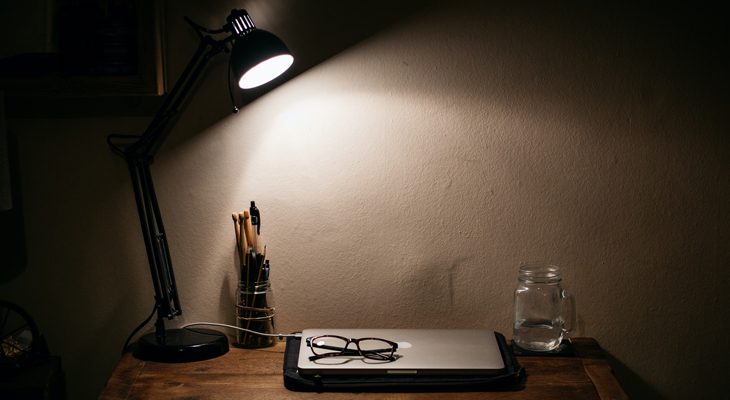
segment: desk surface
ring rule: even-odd
[[[99,399],[226,399],[241,398],[264,399],[322,399],[326,398],[349,399],[440,399],[444,397],[443,393],[370,393],[366,394],[293,392],[286,389],[283,382],[283,358],[285,346],[283,342],[266,349],[249,350],[232,347],[226,355],[210,360],[180,364],[168,364],[137,360],[129,352],[124,355],[114,371]],[[576,353],[576,357],[538,357],[518,356],[518,362],[526,369],[526,376],[510,390],[495,392],[463,392],[449,393],[449,398],[456,399],[587,399],[628,399],[612,372],[598,343],[591,338],[571,338],[571,342]]]

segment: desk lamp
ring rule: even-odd
[[[155,332],[143,336],[139,339],[135,356],[141,359],[165,362],[187,362],[215,358],[228,352],[228,341],[226,336],[218,331],[206,329],[165,329],[164,318],[171,320],[182,314],[165,232],[151,177],[149,166],[153,161],[153,155],[164,139],[167,126],[174,118],[210,59],[221,52],[230,53],[228,73],[229,93],[233,102],[230,78],[233,73],[240,88],[247,89],[259,86],[277,77],[289,68],[293,62],[293,57],[284,43],[273,34],[256,28],[248,13],[244,10],[233,10],[227,18],[227,23],[219,30],[210,30],[199,26],[186,17],[186,21],[194,28],[200,40],[199,48],[148,127],[142,135],[110,135],[107,140],[111,148],[126,159],[130,174],[155,293],[155,307],[151,315],[131,334],[130,339],[140,329],[149,322],[156,312]],[[137,139],[131,144],[122,148],[113,143],[111,139]],[[228,34],[224,39],[216,40],[209,35]],[[234,103],[233,113],[239,112]]]

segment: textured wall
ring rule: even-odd
[[[580,3],[449,2],[404,13],[398,23],[373,33],[323,62],[309,65],[297,76],[229,117],[224,63],[215,64],[152,167],[164,218],[185,316],[171,326],[200,321],[233,323],[236,255],[230,213],[243,210],[254,199],[261,210],[277,308],[277,328],[284,333],[318,326],[400,328],[489,328],[511,336],[512,293],[520,263],[549,262],[560,266],[578,304],[578,335],[595,337],[608,353],[620,382],[633,398],[722,398],[723,359],[730,349],[726,313],[730,231],[727,90],[727,36],[717,10],[588,5]],[[142,131],[150,117],[10,119],[8,129],[19,137],[30,264],[19,278],[0,287],[3,294],[26,306],[39,321],[54,352],[63,356],[72,398],[94,398],[108,378],[126,336],[151,310],[153,296],[125,165],[105,148],[104,135]],[[308,41],[301,27],[272,26],[278,17],[291,16],[288,2],[245,4],[259,26],[279,34],[304,59],[343,28],[320,24],[316,40]],[[181,38],[168,46],[168,73],[175,80],[195,47],[195,38],[179,20],[184,13],[212,26],[213,12],[202,13],[193,2],[168,4],[168,37]],[[312,1],[315,11],[331,4]],[[217,5],[224,15],[231,3]]]

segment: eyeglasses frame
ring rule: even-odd
[[[310,358],[310,360],[328,357],[345,356],[351,354],[346,354],[349,344],[352,343],[356,344],[357,351],[360,355],[366,358],[378,360],[392,360],[395,353],[398,347],[398,343],[380,338],[374,338],[370,337],[354,339],[336,335],[321,335],[319,336],[314,336],[306,339],[307,345],[312,351],[315,356]],[[313,343],[317,339],[326,337],[335,338],[343,340],[347,343],[346,344],[339,353],[319,354],[315,353]],[[363,351],[360,347],[359,343],[366,340],[376,340],[388,343],[391,347],[391,351],[389,356],[383,356],[377,353],[373,353],[374,350],[369,350]],[[340,348],[330,348],[332,351]],[[316,346],[319,348],[327,348],[325,347]],[[348,351],[353,352],[353,349]]]

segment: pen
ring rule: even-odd
[[[255,205],[255,201],[251,201],[250,211],[252,224],[257,226],[257,234],[260,235],[261,219],[260,213],[258,209]]]
[[[269,280],[270,272],[269,260],[266,260],[265,263],[263,278],[264,281],[268,281]]]
[[[251,202],[250,210],[251,222],[254,238],[253,242],[253,246],[256,252],[261,252],[260,245],[260,241],[259,234],[260,236],[261,218],[260,213],[253,200]]]

